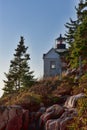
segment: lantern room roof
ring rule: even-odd
[[[65,40],[65,38],[64,36],[63,38],[61,33],[60,35],[56,40],[58,41]]]

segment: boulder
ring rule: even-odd
[[[47,121],[45,126],[45,130],[60,130],[59,124],[60,126],[59,122],[60,124],[60,119],[52,119]]]
[[[11,106],[9,107],[8,108],[9,111],[8,115],[9,119],[8,117],[8,124],[7,122],[6,130],[20,130],[22,127],[22,120],[23,112],[21,107],[17,106]]]
[[[75,107],[76,103],[76,101],[80,98],[84,97],[85,95],[82,93],[68,97],[64,105],[66,108],[71,108]]]
[[[27,110],[23,110],[22,125],[22,129],[24,130],[28,130],[29,126],[29,122],[30,124],[29,120],[30,121],[29,115],[29,111]]]
[[[48,121],[46,120],[53,119],[60,117],[64,111],[64,108],[61,106],[56,104],[52,106],[48,108],[47,108],[46,112],[40,117],[40,127],[41,127]]]
[[[4,130],[5,129],[9,119],[9,115],[8,117],[9,114],[9,111],[7,107],[1,106],[0,107],[0,130]]]
[[[78,115],[77,109],[75,107],[76,102],[79,98],[84,97],[84,94],[82,93],[75,95],[68,97],[68,98],[65,103],[64,106],[65,107],[62,107],[56,104],[50,107],[46,110],[46,113],[41,116],[42,121],[45,125],[43,126],[45,126],[45,130],[53,130],[51,129],[56,130],[67,130],[67,126],[74,118],[75,117]],[[62,110],[63,109],[65,110]],[[56,117],[58,118],[55,118]]]
[[[20,116],[21,117],[16,116],[14,117],[10,120],[9,120],[7,125],[6,130],[21,130],[22,126],[22,117]]]
[[[24,130],[28,130],[29,126],[29,111],[27,110],[23,110],[22,107],[15,105],[14,106],[10,106],[4,107],[6,106],[0,106],[0,130],[19,130],[23,129]]]
[[[30,118],[29,124],[30,122],[29,126],[29,130],[36,130],[36,117],[35,119],[36,112],[31,112],[29,115],[29,120]]]
[[[53,119],[49,120],[45,123],[45,130],[66,130],[67,128],[67,126],[68,122],[72,120],[77,114],[77,112],[73,109],[70,110],[66,109],[65,112],[61,115],[62,116],[57,119]]]

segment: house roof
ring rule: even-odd
[[[59,54],[56,52],[55,48],[51,48],[47,53],[43,54],[43,59],[46,58],[59,58]]]

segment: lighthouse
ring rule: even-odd
[[[43,69],[44,77],[52,77],[57,76],[62,74],[62,73],[65,69],[66,63],[65,59],[65,55],[67,52],[66,46],[65,39],[66,38],[62,37],[61,33],[59,37],[55,39],[55,47],[50,49],[47,53],[43,54],[43,65],[44,63]]]

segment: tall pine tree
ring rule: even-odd
[[[67,23],[66,26],[68,29],[68,33],[66,33],[66,37],[68,41],[70,44],[69,53],[70,63],[72,67],[78,67],[79,65],[79,56],[81,60],[83,65],[86,63],[87,51],[87,0],[83,1],[84,0],[80,0],[80,1],[77,8],[76,9],[77,18],[76,22],[77,20],[76,24],[73,24],[73,21],[71,21],[72,24]],[[71,28],[71,33],[70,31]],[[71,44],[70,42],[71,40]]]
[[[18,45],[17,44],[17,49],[15,49],[14,59],[12,60],[11,60],[10,64],[10,68],[8,73],[5,73],[5,75],[7,79],[8,80],[4,80],[5,86],[3,89],[4,91],[4,93],[10,93],[20,90],[21,87],[31,87],[29,86],[33,85],[34,81],[35,81],[33,77],[34,77],[33,75],[33,71],[30,71],[30,66],[29,68],[28,61],[30,60],[30,56],[27,52],[28,47],[25,47],[24,43],[24,39],[22,36]]]
[[[81,57],[81,60],[83,65],[87,64],[87,15],[86,15],[83,20],[82,22],[78,27],[75,34],[75,40],[73,44],[73,48],[72,51],[71,56],[73,60],[71,60],[71,62],[74,67],[78,67],[79,63],[78,65],[79,61],[79,57]]]
[[[67,31],[65,35],[66,39],[66,41],[69,45],[71,47],[74,40],[74,37],[75,31],[77,27],[78,23],[78,21],[76,19],[75,21],[70,18],[70,22],[67,22],[65,25],[65,26],[67,29]]]
[[[83,17],[82,19],[83,15],[83,11],[81,11],[85,8],[83,7],[87,7],[86,6],[83,1],[84,0],[78,0],[80,1],[78,5],[78,7],[75,7],[77,18],[76,20],[72,20],[72,18],[70,18],[70,21],[65,24],[66,29],[67,27],[67,32],[65,34],[67,43],[70,45],[71,48],[73,41],[74,43],[74,39],[75,37],[74,36],[77,29],[77,28],[82,21]]]

